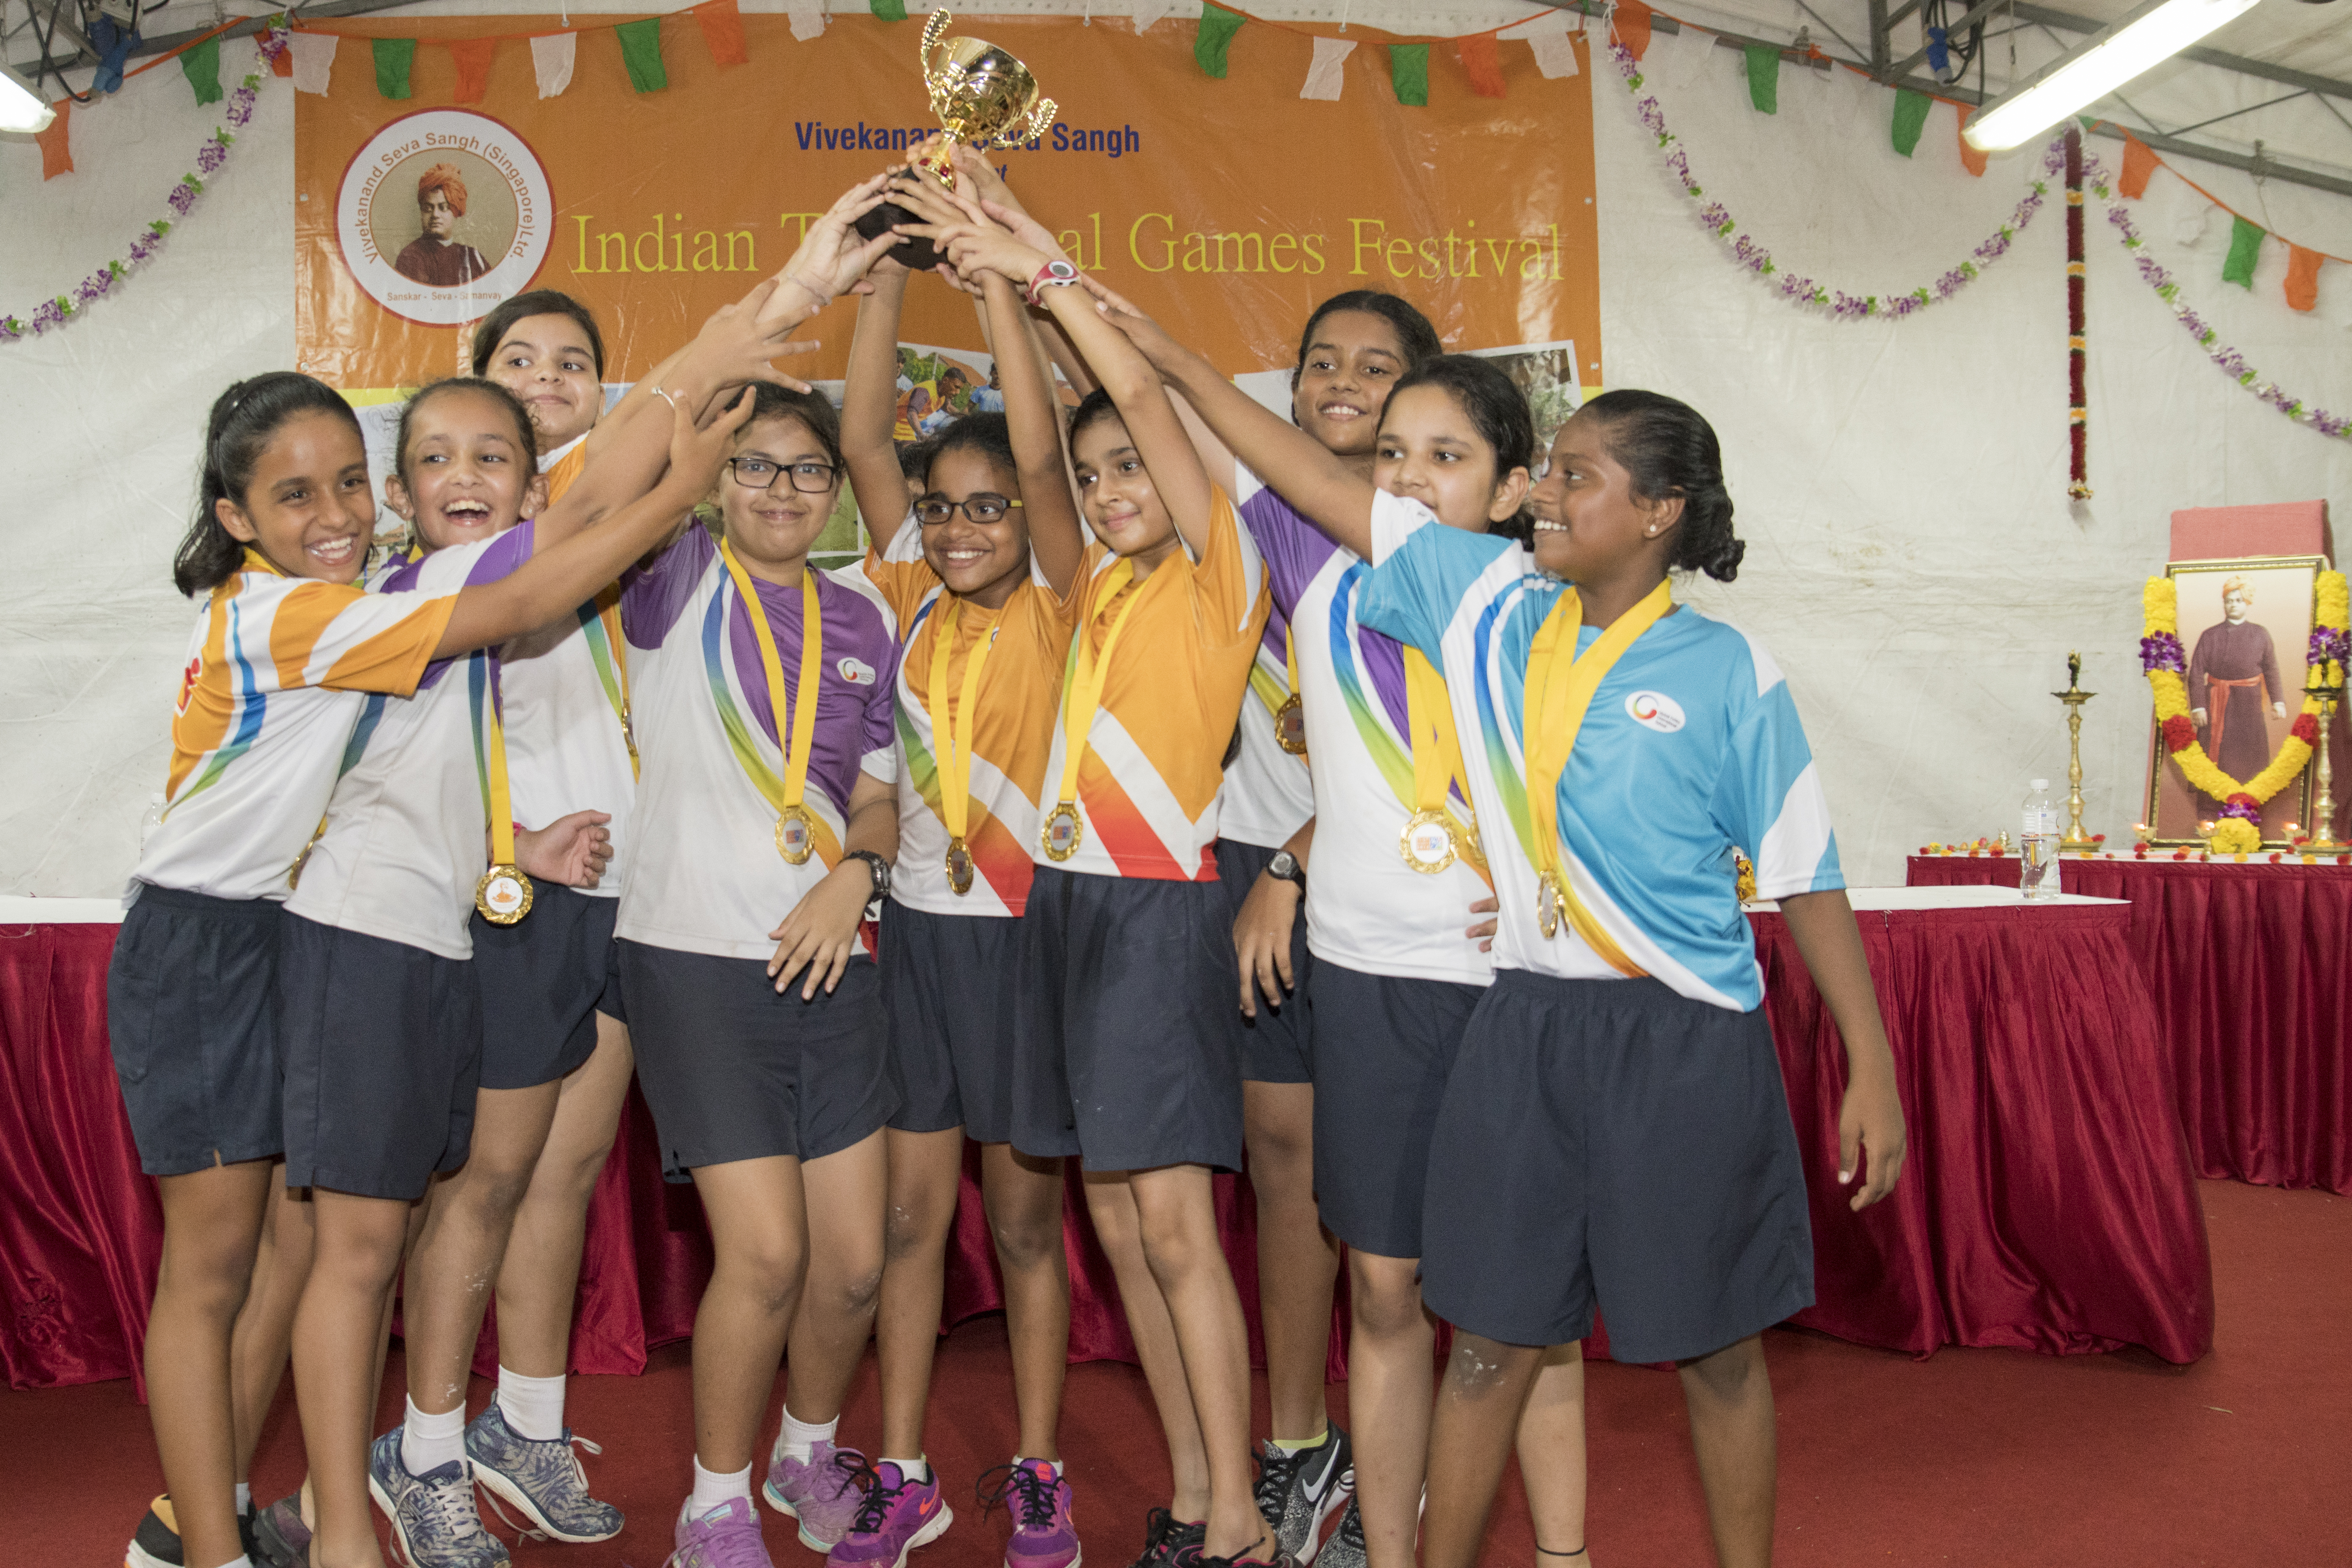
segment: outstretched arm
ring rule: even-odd
[[[1060,405],[1050,376],[1029,329],[1020,291],[999,273],[983,273],[983,296],[989,319],[1034,558],[1058,596],[1066,596],[1077,578],[1084,556],[1084,540],[1063,447]]]
[[[861,300],[847,369],[841,423],[841,444],[854,495],[870,535],[884,543],[906,512],[907,489],[892,437],[895,423],[898,337],[909,275],[905,268],[886,256],[869,274],[874,289]]]

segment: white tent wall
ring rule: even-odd
[[[1749,556],[1734,585],[1696,584],[1693,601],[1760,635],[1788,672],[1821,763],[1852,881],[1899,883],[1906,848],[2010,826],[2029,774],[2063,779],[2066,740],[2056,689],[2068,649],[2081,649],[2093,689],[2084,743],[2090,823],[2121,841],[2138,813],[2148,705],[2135,658],[2140,580],[2163,563],[2169,511],[2177,507],[2352,496],[2352,442],[2330,441],[2263,406],[2214,369],[2140,279],[2094,205],[2089,242],[2092,502],[2067,502],[2063,196],[2056,187],[2014,250],[1955,299],[1900,321],[1839,322],[1788,303],[1730,260],[1663,164],[1605,55],[1593,59],[1607,380],[1686,397],[1717,424]],[[205,408],[226,382],[293,361],[290,84],[270,78],[228,164],[154,261],[67,330],[0,349],[0,526],[9,552],[0,602],[0,892],[101,896],[121,888],[166,763],[169,705],[191,618],[167,572],[190,510]],[[1929,285],[2003,222],[2033,175],[2032,154],[1995,162],[1981,181],[1960,169],[1951,110],[1938,105],[1911,161],[1888,146],[1889,92],[1847,73],[1783,69],[1777,118],[1750,109],[1738,53],[1660,33],[1646,74],[1700,179],[1785,266],[1856,293]],[[197,108],[168,66],[72,122],[78,174],[43,184],[29,140],[0,142],[0,306],[22,311],[121,250],[186,168],[222,106]],[[2281,299],[2284,247],[2269,247],[2251,294],[2219,281],[2230,224],[2162,174],[2135,216],[2202,314],[2268,375],[2320,405],[2352,411],[2352,268],[2324,268],[2319,311],[2298,316]],[[2352,255],[2352,201],[2193,166],[2195,178],[2303,243]],[[224,47],[225,79],[247,69],[250,43]]]

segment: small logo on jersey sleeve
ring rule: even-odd
[[[184,678],[174,712],[184,714],[203,668],[202,658],[200,655],[190,660],[184,672]]]
[[[1675,700],[1664,693],[1642,689],[1630,695],[1624,704],[1626,712],[1636,721],[1657,732],[1671,734],[1680,730],[1686,721],[1684,711]]]
[[[868,686],[874,684],[877,679],[877,672],[873,667],[853,657],[845,657],[837,661],[837,670],[843,679],[852,684]]]

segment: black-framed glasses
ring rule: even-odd
[[[985,525],[1002,521],[1012,510],[1023,506],[1021,501],[989,493],[972,495],[961,502],[930,497],[915,504],[913,510],[919,521],[927,526],[942,526],[960,510],[973,524]]]
[[[771,489],[780,475],[789,474],[792,489],[805,493],[823,493],[832,488],[837,469],[835,465],[811,460],[783,466],[761,458],[739,458],[727,459],[736,483],[745,488],[760,490]]]

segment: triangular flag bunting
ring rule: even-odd
[[[1389,50],[1392,83],[1398,103],[1410,106],[1426,106],[1428,100],[1428,66],[1429,46],[1424,45],[1391,45]]]
[[[1538,71],[1547,80],[1572,78],[1580,74],[1573,41],[1563,20],[1557,31],[1546,31],[1527,35],[1524,39],[1532,50]]]
[[[496,51],[497,38],[480,38],[452,41],[448,46],[456,65],[455,101],[464,103],[482,102],[487,96],[488,79]]]
[[[907,20],[907,13],[903,0],[870,0],[870,7],[873,16],[890,23]]]
[[[614,26],[614,30],[620,42],[632,89],[641,93],[666,89],[667,83],[660,48],[659,16]]]
[[[2126,198],[2138,199],[2144,195],[2150,177],[2160,163],[2157,153],[2138,139],[2126,132],[2121,171],[2117,185],[2120,194]]]
[[[1131,0],[1131,17],[1134,29],[1139,35],[1146,32],[1173,8],[1172,0]]]
[[[705,0],[692,8],[714,62],[721,67],[749,63],[748,45],[736,0]]]
[[[1618,0],[1610,18],[1619,42],[1639,61],[1644,55],[1652,35],[1652,8],[1641,0]]]
[[[2242,217],[2232,215],[2233,222],[2230,249],[2221,276],[2225,282],[2233,282],[2251,289],[2254,271],[2265,230]]]
[[[1500,99],[1506,97],[1506,87],[1495,36],[1490,32],[1462,37],[1457,45],[1458,58],[1467,75],[1474,94],[1483,98]]]
[[[54,104],[55,116],[49,126],[35,136],[42,155],[42,178],[46,181],[74,171],[69,147],[68,127],[71,101],[70,97]]]
[[[1342,94],[1344,63],[1357,47],[1356,42],[1318,36],[1312,38],[1313,58],[1299,93],[1300,99],[1338,101]]]
[[[375,76],[380,95],[390,100],[407,100],[411,95],[411,74],[416,42],[414,38],[376,38],[372,41]]]
[[[1906,89],[1898,89],[1892,121],[1892,143],[1895,151],[1906,158],[1913,156],[1933,102],[1929,96]]]
[[[1958,116],[1958,123],[1960,132],[1958,138],[1958,153],[1964,167],[1970,175],[1980,178],[1985,174],[1990,154],[1974,147],[1965,138],[1965,126],[1979,109],[1971,107],[1960,110]]]
[[[292,79],[296,90],[315,95],[326,95],[330,90],[332,67],[341,39],[337,35],[299,31],[292,34],[287,56],[292,62]]]
[[[822,0],[788,0],[787,9],[793,38],[798,42],[808,42],[823,35],[825,26],[825,16]]]
[[[1204,74],[1218,79],[1225,79],[1228,70],[1228,50],[1233,37],[1242,26],[1243,18],[1211,3],[1204,3],[1196,37],[1194,51],[1196,63]]]
[[[219,101],[225,95],[219,80],[219,37],[215,36],[205,39],[180,54],[179,61],[184,76],[194,91],[195,102],[200,105]]]
[[[294,72],[290,48],[278,50],[276,54],[267,57],[269,68],[273,75],[281,78],[290,78]],[[286,22],[285,15],[281,13],[271,19],[272,26],[284,26]]]
[[[2290,263],[2284,285],[2285,299],[2291,309],[2306,312],[2313,310],[2316,305],[2318,271],[2323,258],[2322,253],[2290,243]]]
[[[560,95],[571,85],[575,66],[578,34],[568,32],[530,38],[538,94],[541,100]]]
[[[1752,106],[1756,110],[1768,114],[1777,114],[1777,95],[1781,53],[1779,47],[1769,45],[1748,45],[1744,47],[1746,69]]]

